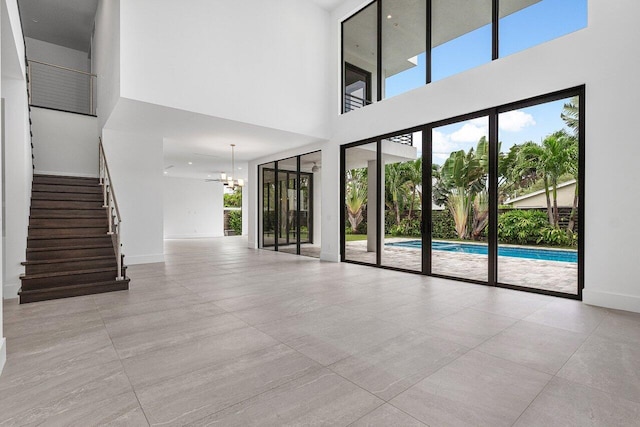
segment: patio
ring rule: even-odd
[[[498,279],[501,283],[546,290],[577,295],[577,263],[549,261],[500,256],[498,264]],[[432,273],[442,275],[483,281],[487,281],[487,255],[481,255],[433,250]],[[416,271],[421,271],[421,249],[384,245],[382,256],[382,265]],[[367,240],[346,242],[346,260],[376,264],[376,252],[367,252]],[[402,238],[386,238],[385,243],[398,242],[409,239]]]

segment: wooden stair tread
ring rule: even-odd
[[[114,246],[111,244],[106,244],[102,245],[93,245],[71,246],[57,247],[31,248],[27,248],[27,252],[36,252],[57,251],[75,250],[88,249],[96,249],[107,248],[111,248]]]
[[[113,236],[104,232],[100,234],[89,234],[71,235],[49,236],[28,236],[28,239],[33,240],[42,240],[65,239],[71,239],[76,238],[76,239],[80,238],[84,239],[85,238],[100,238]],[[89,227],[92,228],[97,228],[95,227]]]
[[[67,285],[54,288],[41,289],[33,290],[20,290],[19,293],[36,293],[44,291],[54,290],[69,289],[76,288],[93,286],[105,284],[130,282],[130,277],[126,277],[121,280],[116,280],[99,282],[95,282],[84,284]]]
[[[29,225],[28,228],[31,229],[67,229],[88,228],[98,228],[102,229],[104,228],[108,228],[108,224],[104,225],[90,225],[92,224],[86,225],[75,225],[71,226],[67,225]],[[77,219],[83,219],[81,218],[74,218]],[[54,218],[57,219],[59,218]],[[106,223],[106,218],[105,221]]]
[[[20,264],[24,265],[35,265],[50,264],[65,263],[87,261],[93,261],[98,260],[113,259],[113,256],[94,256],[90,257],[83,257],[69,258],[55,259],[39,260],[25,261]],[[86,249],[83,246],[82,249]]]
[[[93,269],[77,270],[57,272],[45,273],[39,273],[26,275],[26,274],[20,276],[21,279],[40,279],[44,278],[57,277],[78,275],[87,274],[108,272],[117,270],[117,267],[109,267]]]

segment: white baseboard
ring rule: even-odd
[[[19,283],[11,284],[9,284],[5,283],[3,287],[3,298],[6,299],[13,299],[18,297],[18,292],[21,286]]]
[[[330,253],[321,251],[320,258],[322,261],[335,262],[340,262],[340,254],[338,253]]]
[[[6,362],[6,338],[2,337],[1,339],[0,337],[0,375]]]
[[[62,176],[82,177],[87,178],[97,178],[99,177],[98,173],[88,173],[90,174],[84,173],[65,172],[59,171],[47,171],[35,170],[34,173],[35,174],[51,175]]]
[[[192,239],[207,238],[224,237],[224,235],[222,234],[188,234],[186,235],[168,235],[164,236],[164,239]]]
[[[125,265],[135,265],[142,264],[157,263],[161,263],[165,261],[164,254],[152,254],[148,255],[130,256],[125,256]]]
[[[635,312],[640,312],[640,296],[608,292],[588,290],[589,289],[583,289],[583,302],[590,305]]]

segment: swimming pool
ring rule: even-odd
[[[505,246],[498,246],[498,256],[521,258],[551,261],[577,263],[577,251],[573,250],[568,250]],[[432,244],[432,250],[473,254],[488,255],[488,245],[451,242],[446,242],[434,241]],[[421,240],[411,240],[402,242],[388,243],[386,245],[390,246],[414,248],[421,248]]]

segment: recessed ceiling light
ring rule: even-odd
[[[212,177],[210,176],[212,175],[207,175],[208,178]]]
[[[242,170],[242,167],[238,167],[239,170]]]
[[[32,20],[31,18],[32,22],[37,23],[40,21],[36,18],[32,18]]]
[[[388,14],[390,15],[387,15],[387,19],[392,19],[392,15]]]
[[[194,163],[190,161],[189,163],[188,161],[188,165],[192,165]]]
[[[166,175],[169,173],[166,171],[164,171],[164,174]]]

